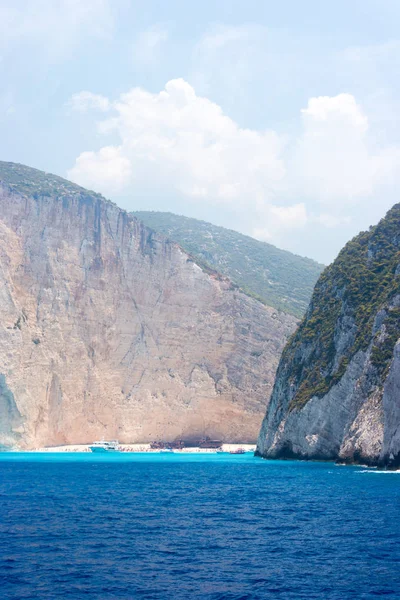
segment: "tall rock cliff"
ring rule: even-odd
[[[340,459],[344,461],[374,464],[400,464],[400,204],[396,204],[377,226],[359,235],[346,245],[334,263],[323,272],[317,284],[306,316],[284,350],[279,366],[273,392],[258,440],[257,453],[267,457],[291,457],[315,459]]]
[[[65,443],[89,442],[102,436],[128,442],[208,435],[234,441],[255,440],[272,386],[278,359],[286,339],[295,329],[296,319],[268,307],[238,291],[228,279],[206,273],[176,244],[153,232],[137,220],[100,196],[59,178],[14,163],[0,163],[0,444],[16,444],[24,448]]]

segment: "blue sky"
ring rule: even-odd
[[[323,262],[330,262],[348,239],[378,220],[398,199],[400,164],[399,72],[400,60],[400,3],[396,0],[338,0],[334,2],[283,0],[156,1],[104,0],[3,0],[0,6],[0,159],[24,163],[68,178],[106,195],[126,209],[167,210],[215,222]]]

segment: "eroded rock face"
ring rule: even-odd
[[[112,204],[83,190],[46,195],[35,193],[33,197],[3,183],[0,188],[0,443],[29,448],[43,445],[90,442],[103,436],[129,442],[207,435],[231,441],[255,440],[272,386],[278,359],[286,339],[297,325],[294,318],[267,307],[234,289],[229,280],[206,274],[177,245],[162,238]]]
[[[376,227],[359,235],[344,248],[335,262],[324,272],[316,286],[307,314],[284,351],[278,369],[273,392],[258,440],[257,451],[260,455],[273,458],[336,459],[345,462],[400,467],[400,204],[397,204]]]
[[[384,428],[384,412],[382,402],[383,388],[378,388],[371,380],[373,373],[369,353],[359,352],[352,360],[340,382],[331,388],[328,393],[321,398],[314,396],[301,408],[289,410],[287,402],[281,401],[289,396],[287,386],[283,384],[279,395],[275,391],[260,433],[257,450],[262,455],[274,458],[293,458],[329,460],[342,459],[345,463],[361,462],[365,464],[377,464],[381,453]]]

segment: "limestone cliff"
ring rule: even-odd
[[[0,163],[0,394],[0,443],[29,448],[41,445],[88,442],[103,436],[129,442],[207,435],[233,441],[254,440],[271,391],[278,359],[287,337],[293,332],[296,322],[294,318],[267,307],[238,291],[228,279],[206,273],[176,244],[153,232],[137,220],[100,196],[54,176],[11,163]]]
[[[257,452],[266,457],[289,457],[339,460],[372,464],[400,465],[400,204],[396,204],[376,227],[362,233],[347,244],[333,264],[324,271],[317,284],[306,316],[284,350],[279,366],[272,396],[258,441]]]

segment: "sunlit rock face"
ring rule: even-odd
[[[306,315],[283,352],[278,369],[274,389],[258,439],[257,452],[262,456],[272,458],[331,459],[344,462],[386,466],[390,468],[400,468],[400,204],[396,204],[378,225],[356,237],[347,244],[333,264],[324,271],[317,284]]]
[[[296,327],[296,319],[265,306],[234,288],[229,280],[205,272],[176,244],[151,231],[134,218],[99,196],[55,177],[48,187],[30,176],[39,172],[23,167],[23,183],[4,177],[0,189],[0,443],[28,448],[46,445],[89,442],[102,436],[128,442],[208,436],[233,441],[255,441],[273,384],[278,359],[286,340]]]

